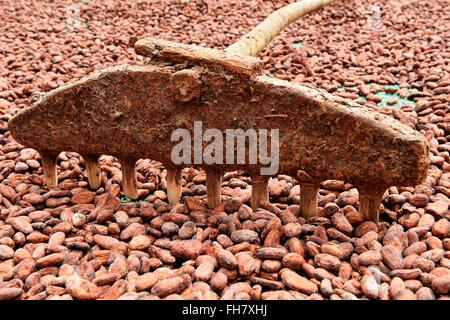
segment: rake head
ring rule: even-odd
[[[46,184],[50,187],[57,187],[56,158],[61,151],[76,151],[85,158],[91,188],[100,186],[100,173],[97,160],[101,154],[117,156],[122,165],[124,194],[131,198],[137,198],[135,163],[139,158],[150,158],[162,162],[168,169],[168,195],[170,203],[179,201],[181,196],[180,169],[192,165],[201,165],[207,173],[208,204],[213,208],[220,203],[220,176],[224,171],[245,170],[253,178],[252,205],[255,209],[261,201],[268,200],[267,183],[270,175],[261,175],[261,169],[267,166],[260,163],[199,163],[193,152],[189,156],[189,161],[181,164],[174,163],[171,154],[178,141],[172,141],[172,133],[178,129],[184,129],[194,137],[194,123],[201,123],[203,130],[214,129],[226,136],[227,129],[258,130],[278,130],[279,135],[270,139],[279,149],[279,173],[296,177],[301,183],[301,212],[306,218],[316,214],[318,186],[322,180],[334,179],[349,182],[360,190],[360,212],[368,219],[377,221],[379,204],[384,191],[391,186],[413,186],[420,183],[426,176],[429,163],[427,141],[421,134],[394,119],[365,107],[315,88],[279,80],[262,75],[262,62],[258,59],[206,48],[153,39],[143,39],[135,44],[136,53],[152,58],[148,64],[140,66],[125,65],[101,70],[49,92],[14,116],[8,123],[11,134],[19,143],[37,150],[41,154]],[[201,139],[203,151],[210,141]],[[237,153],[237,143],[232,152]]]

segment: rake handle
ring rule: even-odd
[[[305,0],[296,2],[281,8],[271,14],[261,23],[248,33],[242,37],[236,42],[225,49],[226,52],[249,56],[255,56],[260,51],[277,35],[289,24],[301,17],[326,5],[335,0]]]

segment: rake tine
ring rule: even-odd
[[[211,210],[215,208],[220,204],[221,200],[221,174],[215,171],[210,170],[206,170],[206,180],[207,198],[208,206]]]
[[[136,199],[139,197],[137,189],[137,181],[136,177],[135,166],[136,160],[132,159],[121,159],[122,173],[122,185],[125,196],[131,199]]]
[[[378,224],[379,218],[379,209],[382,198],[384,191],[379,191],[370,193],[364,192],[360,192],[360,204],[359,211],[366,220],[372,221]]]
[[[42,164],[44,173],[44,180],[46,184],[49,188],[53,188],[57,186],[58,185],[57,170],[56,163],[57,165],[57,157],[58,155],[46,153],[47,152],[39,152],[41,157]]]
[[[95,156],[89,155],[85,157],[84,156],[85,162],[85,164],[87,172],[89,184],[91,189],[97,189],[101,184],[101,172],[100,168],[98,164],[98,156]]]
[[[300,184],[300,211],[302,216],[307,219],[316,215],[317,209],[317,198],[318,196],[319,184],[302,182]]]
[[[252,182],[252,198],[251,202],[252,208],[254,211],[260,206],[261,202],[269,200],[268,187],[269,176],[253,176],[252,178],[251,176]]]
[[[180,201],[181,199],[181,170],[177,168],[167,168],[167,174],[166,178],[167,182],[167,192],[168,200],[170,204],[173,204]]]

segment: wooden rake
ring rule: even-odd
[[[94,189],[100,186],[100,169],[97,162],[99,155],[108,154],[117,157],[122,165],[123,179],[122,186],[126,196],[133,199],[138,198],[135,163],[140,158],[150,158],[163,162],[167,168],[167,189],[169,202],[174,203],[181,200],[181,169],[188,164],[176,164],[172,161],[171,152],[176,143],[171,138],[174,130],[182,128],[192,133],[194,121],[201,121],[204,130],[214,128],[223,133],[228,129],[258,129],[279,129],[279,173],[294,176],[300,181],[300,207],[302,215],[307,219],[317,213],[317,195],[320,182],[329,179],[343,180],[357,187],[360,193],[360,211],[365,218],[377,222],[379,207],[383,193],[392,185],[413,186],[420,183],[426,176],[429,163],[427,141],[422,135],[396,120],[365,107],[315,88],[276,79],[262,75],[263,61],[253,57],[290,22],[332,1],[303,0],[277,10],[253,30],[224,51],[154,39],[143,39],[135,43],[135,53],[151,58],[147,64],[138,66],[125,65],[104,69],[51,91],[30,104],[10,120],[8,125],[12,135],[19,143],[37,150],[41,155],[45,183],[52,188],[57,186],[56,158],[61,151],[70,150],[80,153],[85,159],[90,187]],[[261,164],[237,163],[227,164],[203,163],[206,174],[208,206],[214,209],[221,201],[221,174],[226,171],[243,170],[250,174],[252,181],[252,206],[255,210],[262,201],[268,201],[267,185],[270,176],[260,174]],[[196,165],[191,154],[191,164]]]

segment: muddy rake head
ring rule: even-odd
[[[347,181],[359,189],[360,197],[360,211],[366,219],[377,222],[379,205],[386,189],[393,185],[412,186],[420,183],[426,175],[429,162],[427,141],[421,134],[392,118],[365,107],[315,88],[283,81],[262,75],[263,62],[251,56],[258,52],[291,21],[329,2],[310,0],[292,4],[277,11],[239,41],[223,51],[153,39],[143,39],[135,43],[135,53],[151,58],[148,64],[138,66],[124,65],[105,69],[51,91],[29,105],[10,120],[8,126],[14,139],[25,146],[35,148],[41,155],[45,183],[50,187],[57,187],[56,159],[60,152],[70,150],[81,154],[85,160],[90,187],[95,189],[100,186],[100,169],[97,162],[99,156],[105,154],[117,157],[121,163],[123,175],[122,186],[126,196],[135,200],[138,196],[134,162],[142,158],[156,159],[167,167],[167,190],[169,203],[174,203],[181,200],[181,169],[190,165],[174,163],[171,154],[177,142],[171,140],[174,130],[184,129],[192,135],[195,123],[201,123],[203,130],[214,129],[225,135],[227,129],[241,129],[245,132],[252,129],[280,130],[277,142],[279,150],[279,174],[294,176],[300,183],[300,209],[303,216],[309,218],[317,213],[317,195],[320,182],[330,179]],[[270,175],[261,175],[262,164],[257,163],[202,163],[207,179],[207,195],[209,208],[214,208],[220,203],[221,174],[226,171],[243,170],[250,174],[252,181],[252,206],[255,210],[262,201],[268,201],[267,185]],[[198,162],[191,153],[187,162],[195,166]],[[204,149],[208,142],[201,141]]]

